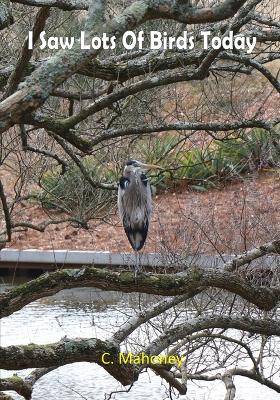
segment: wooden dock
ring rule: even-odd
[[[114,253],[103,251],[54,250],[27,249],[23,250],[5,248],[0,251],[0,272],[4,270],[29,270],[48,271],[55,270],[59,268],[78,268],[84,265],[90,265],[103,268],[111,268],[117,270],[135,266],[136,260],[134,253]],[[188,267],[195,265],[205,268],[211,267],[218,268],[222,266],[224,262],[230,260],[235,257],[232,255],[217,256],[205,255],[175,256],[153,253],[139,253],[139,265],[147,271],[151,270],[156,271],[162,271],[163,269],[169,272],[181,271]],[[280,266],[280,256],[266,256],[252,262],[249,266],[276,267]]]
[[[30,249],[26,250],[10,249],[2,249],[0,252],[0,271],[4,269],[11,269],[24,270],[28,269],[43,270],[54,270],[60,268],[77,268],[83,265],[89,265],[101,267],[111,267],[115,269],[125,266],[127,267],[135,265],[135,255],[132,253],[117,253],[90,251],[62,250],[46,250]],[[146,267],[162,267],[165,263],[161,256],[154,254],[140,254],[139,259],[140,265]]]

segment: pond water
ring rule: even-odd
[[[55,342],[66,336],[70,338],[79,337],[97,337],[104,339],[110,336],[112,332],[112,327],[120,325],[122,321],[126,320],[126,315],[131,311],[137,296],[133,294],[122,295],[114,292],[104,292],[90,288],[81,288],[62,291],[54,296],[37,301],[8,317],[1,320],[0,325],[0,346],[34,343],[41,344]],[[94,364],[86,363],[75,363],[58,368],[38,380],[34,388],[32,400],[77,400],[81,399],[96,400],[104,400],[109,393],[124,389],[121,385],[100,367]],[[134,384],[129,393],[118,393],[111,397],[120,400],[131,399],[144,399],[155,400],[168,398],[167,394],[168,390],[160,378],[150,371],[141,375],[138,381]],[[257,383],[252,382],[242,377],[235,377],[234,381],[237,389],[236,400],[279,400],[279,394]],[[224,400],[225,392],[223,383],[216,381],[198,385],[192,383],[188,384],[188,394],[179,398],[185,400]],[[14,371],[6,371],[0,370],[0,377],[12,375]],[[0,282],[0,292],[10,286]],[[19,376],[24,376],[32,370],[19,371]],[[22,399],[21,397],[13,393],[14,399]]]

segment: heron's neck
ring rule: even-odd
[[[138,187],[141,183],[141,179],[142,171],[140,170],[136,170],[138,171],[128,172],[130,173],[125,173],[124,176],[129,179],[130,183],[130,186],[136,188],[134,187]]]

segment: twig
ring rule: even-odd
[[[5,220],[7,236],[9,242],[11,241],[12,235],[12,224],[9,210],[6,197],[1,179],[0,180],[0,196],[2,204]]]

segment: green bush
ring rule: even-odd
[[[230,138],[222,141],[216,140],[211,143],[206,149],[197,148],[181,150],[179,152],[173,148],[171,153],[164,159],[169,162],[164,166],[171,165],[173,170],[171,176],[171,180],[186,180],[194,189],[203,190],[213,186],[218,182],[223,182],[235,179],[240,179],[244,174],[249,173],[262,168],[276,167],[280,165],[280,149],[279,142],[280,136],[278,132],[271,134],[262,129],[255,129],[248,132],[244,132],[239,138]],[[168,178],[165,173],[163,182],[166,186]],[[165,142],[164,140],[161,147],[164,147]]]

